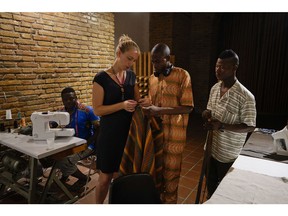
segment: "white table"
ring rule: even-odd
[[[26,155],[30,156],[30,162],[29,164],[31,169],[30,184],[28,193],[22,190],[15,184],[8,179],[3,176],[0,176],[0,182],[7,185],[11,186],[15,191],[28,198],[28,203],[36,203],[36,197],[37,175],[37,160],[47,157],[66,150],[85,144],[86,140],[75,137],[56,137],[55,141],[54,148],[50,150],[47,149],[47,145],[46,140],[40,141],[33,140],[33,137],[31,136],[22,135],[14,133],[0,133],[0,143],[10,148],[18,151]],[[54,175],[53,168],[49,177],[47,183],[52,183],[53,179],[53,173]],[[65,189],[62,183],[56,180],[56,183],[61,185]],[[67,191],[63,191],[71,198],[72,198],[70,194]],[[48,190],[43,190],[46,192]],[[44,197],[46,194],[44,192]]]
[[[204,203],[209,204],[248,204],[252,203],[265,204],[288,204],[288,164],[280,162],[265,159],[258,155],[257,158],[248,156],[240,155],[236,160],[210,199]],[[273,146],[267,145],[267,149],[263,148],[261,149],[257,144],[259,150],[263,151],[263,156],[271,153],[270,149]],[[259,139],[254,139],[260,135],[254,136],[253,133],[247,142],[253,144],[253,142],[259,142]],[[270,136],[261,136],[262,142],[266,142],[272,144]],[[252,145],[248,145],[250,149]]]

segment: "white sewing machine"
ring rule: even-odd
[[[58,136],[72,136],[76,133],[75,132],[73,128],[50,128],[49,124],[50,120],[58,123],[58,125],[64,126],[69,124],[70,120],[70,116],[68,112],[51,112],[47,111],[49,112],[33,112],[31,116],[32,125],[33,129],[33,136],[34,140],[45,140],[49,138],[54,138]]]
[[[272,136],[274,140],[274,147],[276,154],[281,155],[288,156],[288,125],[281,130],[272,134]]]

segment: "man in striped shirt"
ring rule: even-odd
[[[248,132],[252,132],[255,128],[256,124],[256,103],[253,94],[238,81],[236,76],[236,72],[239,65],[239,60],[238,55],[231,49],[222,52],[217,59],[215,71],[218,82],[211,89],[207,106],[207,110],[203,111],[202,115],[206,122],[204,125],[206,129],[211,130],[212,136],[211,157],[209,161],[207,169],[209,170],[207,178],[208,197],[209,199],[240,153],[244,144]],[[206,148],[210,148],[207,145]]]

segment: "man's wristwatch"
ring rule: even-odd
[[[223,123],[222,122],[218,130],[221,130],[219,131],[224,132],[225,128],[225,127]]]

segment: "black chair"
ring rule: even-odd
[[[109,199],[109,204],[161,204],[160,196],[155,186],[155,184],[151,175],[147,173],[134,173],[132,174],[124,175],[117,178],[117,179],[113,180],[110,186]]]

